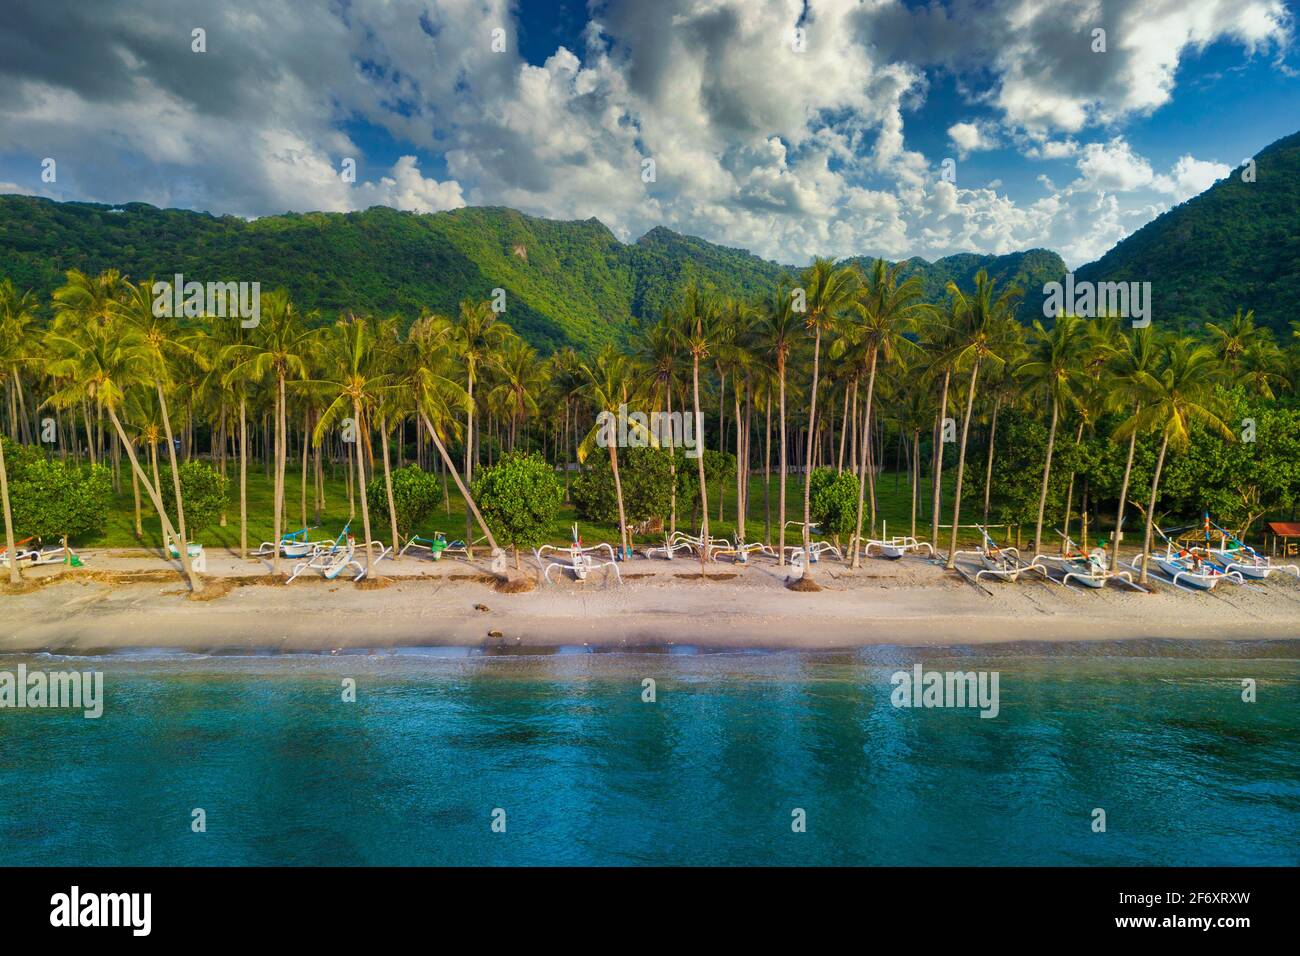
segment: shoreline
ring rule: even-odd
[[[1026,644],[1088,648],[1123,642],[1155,656],[1161,643],[1264,642],[1300,658],[1300,582],[1290,579],[1207,594],[1190,593],[1157,584],[1150,595],[1111,586],[1097,593],[1037,580],[990,584],[985,591],[924,558],[868,559],[857,571],[825,560],[813,569],[822,591],[802,594],[785,587],[787,570],[767,561],[741,565],[713,563],[702,582],[697,561],[635,559],[621,566],[625,580],[620,587],[597,572],[581,584],[569,578],[515,594],[496,590],[486,561],[381,561],[382,578],[362,583],[304,578],[286,586],[269,577],[270,562],[223,554],[209,555],[205,594],[192,599],[178,575],[154,555],[90,551],[84,570],[47,567],[31,570],[25,589],[0,591],[0,611],[5,622],[0,654],[92,655],[148,650],[217,654],[337,653],[415,648],[477,648],[488,653],[585,647],[608,651],[687,647],[709,651],[829,651],[896,646],[947,648]],[[531,556],[523,562],[522,577],[537,578]]]

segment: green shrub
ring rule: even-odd
[[[544,542],[555,524],[562,500],[562,487],[552,467],[541,456],[534,454],[510,453],[499,462],[481,472],[472,483],[471,492],[485,520],[501,544],[513,548],[517,565],[519,548],[533,548]]]
[[[192,460],[180,463],[179,470],[186,522],[186,533],[192,540],[201,532],[217,523],[227,506],[227,490],[228,480],[209,464]],[[160,471],[160,495],[171,522],[178,531],[173,478],[170,467],[162,467]]]
[[[411,464],[392,472],[393,495],[399,534],[406,538],[420,528],[433,512],[441,498],[442,492],[436,475],[425,471],[417,465]],[[384,478],[381,472],[367,484],[367,495],[378,521],[384,523],[389,522],[388,498]]]

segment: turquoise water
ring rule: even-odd
[[[897,650],[855,654],[587,654],[487,657],[453,651],[340,657],[23,659],[30,669],[101,668],[105,673],[106,711],[98,721],[65,711],[0,710],[0,862],[7,864],[1067,864],[1300,864],[1300,668],[1295,660],[998,656]],[[1000,673],[1000,715],[982,720],[975,710],[894,708],[889,675],[915,661],[937,670],[984,669]],[[1258,681],[1258,703],[1241,702],[1241,678]],[[343,678],[357,680],[357,703],[341,701]],[[192,809],[206,810],[207,832],[191,832]],[[1092,810],[1106,810],[1107,832],[1091,832]],[[642,679],[655,678],[657,702],[642,702]],[[794,808],[806,811],[807,832],[791,832]],[[506,831],[491,832],[495,808],[505,809]],[[20,658],[0,658],[0,670],[14,671]]]

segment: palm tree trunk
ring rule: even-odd
[[[1036,526],[1033,552],[1036,556],[1041,553],[1041,541],[1045,510],[1048,491],[1056,428],[1058,421],[1058,404],[1055,396],[1053,399],[1045,463],[1041,487]]]
[[[859,492],[856,516],[855,530],[850,542],[852,552],[851,567],[858,568],[861,564],[860,556],[866,489],[867,469],[865,459],[859,477]],[[868,443],[865,433],[870,424],[878,355],[878,351],[874,346],[871,350],[868,385],[864,416],[863,459]],[[856,427],[854,433],[856,439]]]
[[[473,479],[474,449],[474,362],[472,358],[467,358],[467,383],[468,405],[466,412],[465,471],[465,482],[457,481],[457,486],[463,488],[471,484]],[[473,536],[470,515],[467,509],[466,518],[466,534],[465,541],[467,558],[473,559]]]
[[[1130,438],[1125,471],[1123,477],[1117,509],[1116,522],[1111,552],[1110,569],[1115,572],[1118,568],[1118,552],[1126,502],[1127,493],[1130,481],[1135,452],[1136,436],[1136,430]],[[1140,413],[1140,406],[1136,412]]]
[[[911,467],[912,488],[911,521],[910,536],[915,539],[917,527],[917,517],[919,490],[919,468],[920,462],[919,429],[913,432],[913,443]]]
[[[1146,516],[1144,539],[1143,560],[1139,583],[1146,584],[1148,580],[1148,573],[1149,557],[1151,552],[1155,510],[1161,474],[1169,442],[1168,435],[1164,434],[1153,478],[1149,505]]]
[[[157,487],[149,481],[140,466],[131,443],[127,440],[121,424],[113,408],[109,405],[107,412],[121,444],[126,449],[131,467],[145,489],[159,516],[163,534],[164,548],[167,541],[176,539],[176,533],[167,515]],[[182,563],[182,571],[192,591],[197,591],[201,586],[196,587],[196,575],[187,563]]]
[[[779,393],[779,429],[780,433],[778,514],[779,534],[778,564],[783,567],[784,563],[787,486],[787,435],[785,393],[785,363],[783,358],[778,358]]]
[[[672,388],[670,379],[666,392],[666,405],[669,423],[668,434],[668,452],[669,456],[671,488],[670,493],[670,518],[669,537],[676,533],[677,507],[677,484],[675,448],[672,421]]]
[[[745,538],[745,503],[743,483],[744,471],[744,444],[741,423],[740,386],[739,374],[733,384],[733,399],[736,429],[735,439],[736,457],[736,487],[737,543],[743,542]]]
[[[420,416],[445,465],[444,475],[449,473],[466,501],[468,509],[478,523],[486,538],[493,553],[499,550],[491,531],[484,520],[473,498],[468,489],[462,481],[442,442],[425,412],[421,409]]]
[[[609,442],[608,446],[615,488],[619,514],[620,540],[620,561],[628,554],[630,549],[630,535],[627,528],[621,482],[617,459],[616,442]]]
[[[139,483],[134,471],[132,469],[133,500],[134,498],[134,535],[138,542],[143,536],[141,508],[141,500]]]
[[[701,513],[701,538],[699,552],[701,576],[705,574],[705,563],[709,546],[707,491],[704,466],[703,417],[700,409],[699,392],[699,362],[698,355],[693,355],[693,385],[694,407],[698,451],[697,464]]]
[[[818,323],[815,334],[812,388],[810,399],[810,405],[807,448],[805,459],[803,506],[803,569],[801,577],[806,578],[810,577],[811,554],[810,507],[811,464],[813,456],[815,437],[816,403],[819,380],[819,362],[821,327]]]
[[[770,475],[771,469],[771,413],[772,409],[770,383],[765,385],[765,416],[766,420],[765,429],[764,456],[764,543],[769,546],[772,540],[771,529]]]
[[[1068,484],[1067,499],[1063,522],[1062,554],[1067,553],[1072,516],[1073,494],[1076,472],[1072,470]],[[1076,437],[1076,450],[1081,441],[1082,433],[1085,425],[1081,420]],[[1086,539],[1083,543],[1086,552]]]
[[[177,544],[180,557],[186,576],[192,583],[192,590],[199,593],[203,586],[201,580],[191,573],[188,540],[185,522],[182,495],[181,481],[165,397],[160,381],[155,381],[170,461],[177,514],[177,523],[181,540]]]
[[[392,556],[396,561],[400,547],[398,535],[397,521],[388,447],[388,434],[386,424],[386,416],[381,415],[380,419],[382,458],[384,468],[385,486],[388,510],[390,517],[390,528],[392,540]]]
[[[304,429],[302,435],[301,470],[300,506],[301,528],[308,528],[307,509],[308,467],[309,437],[311,433],[311,411],[308,407],[304,412]]]
[[[240,446],[240,552],[241,560],[247,560],[248,556],[247,527],[247,476],[248,444],[246,406],[246,399],[241,395],[240,404],[240,432],[239,436]]]
[[[284,400],[284,375],[277,375],[277,394],[274,415],[275,441],[274,445],[273,528],[273,562],[272,575],[280,574],[282,525],[283,517],[283,474],[280,464],[283,441],[282,432],[282,408]]]
[[[957,544],[958,529],[968,434],[972,413],[979,363],[977,358],[972,367],[962,431],[952,516],[952,527],[950,535],[949,552],[946,564],[946,569],[953,569],[955,565],[955,556]]]
[[[941,499],[943,449],[943,432],[947,406],[947,399],[952,369],[945,371],[938,412],[933,453],[934,463],[932,505],[932,530],[931,545],[937,552],[939,544],[938,540]]]
[[[982,517],[982,523],[987,527],[990,505],[991,483],[997,423],[1001,397],[995,398],[988,441],[988,447]]]
[[[21,572],[18,565],[8,485],[8,478],[3,449],[3,441],[0,439],[0,505],[2,505],[6,546],[6,554],[8,557],[10,584],[17,585],[21,583]]]
[[[365,433],[362,422],[361,412],[358,400],[354,396],[352,403],[356,428],[356,454],[357,482],[361,507],[365,540],[367,575],[372,566],[372,553],[371,544],[372,536],[369,513],[368,498],[365,479],[363,444],[365,440]]]

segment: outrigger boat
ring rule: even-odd
[[[934,556],[934,547],[928,542],[922,542],[911,536],[895,536],[878,539],[868,539],[864,548],[864,555],[870,557],[872,547],[878,549],[879,557],[891,560],[900,560],[906,553],[924,550],[930,557]],[[882,532],[887,534],[887,523],[882,528]]]
[[[543,578],[549,582],[549,572],[553,569],[572,570],[577,581],[584,581],[590,572],[602,567],[611,567],[617,580],[621,585],[621,574],[617,565],[615,550],[612,545],[603,542],[597,545],[584,547],[576,523],[572,528],[572,544],[568,547],[558,547],[551,545],[544,545],[534,551],[534,555],[543,569]],[[567,560],[558,560],[547,563],[545,557],[548,552],[567,555]],[[598,562],[594,556],[602,552],[608,553],[608,560]]]
[[[1065,541],[1065,553],[1058,555],[1037,555],[1031,564],[1039,566],[1043,571],[1045,577],[1051,578],[1047,571],[1047,562],[1064,572],[1060,584],[1069,587],[1072,580],[1089,589],[1102,589],[1108,581],[1114,580],[1145,593],[1146,589],[1133,582],[1131,572],[1127,570],[1111,571],[1108,566],[1108,554],[1102,545],[1085,552],[1070,539],[1059,532]]]
[[[974,554],[982,568],[974,576],[976,582],[985,575],[1007,581],[1016,581],[1024,572],[1033,571],[1048,577],[1044,567],[1032,563],[1027,564],[1022,561],[1018,549],[1011,547],[999,547],[983,526],[976,525],[983,538],[983,546],[973,551],[968,550],[955,552],[955,554]]]
[[[1275,572],[1289,573],[1300,579],[1300,568],[1295,565],[1274,565],[1270,558],[1260,554],[1231,533],[1211,521],[1207,512],[1205,516],[1205,525],[1207,544],[1206,550],[1211,560],[1226,572],[1238,572],[1242,577],[1254,580],[1263,580]],[[1220,546],[1216,548],[1208,546],[1211,526],[1220,534]]]
[[[1189,590],[1211,591],[1222,581],[1226,580],[1232,583],[1244,584],[1244,576],[1238,570],[1225,570],[1212,560],[1204,550],[1181,546],[1157,526],[1153,529],[1164,539],[1166,546],[1165,554],[1155,553],[1148,556],[1172,584]],[[1133,570],[1141,571],[1144,554],[1140,552],[1129,565]]]

